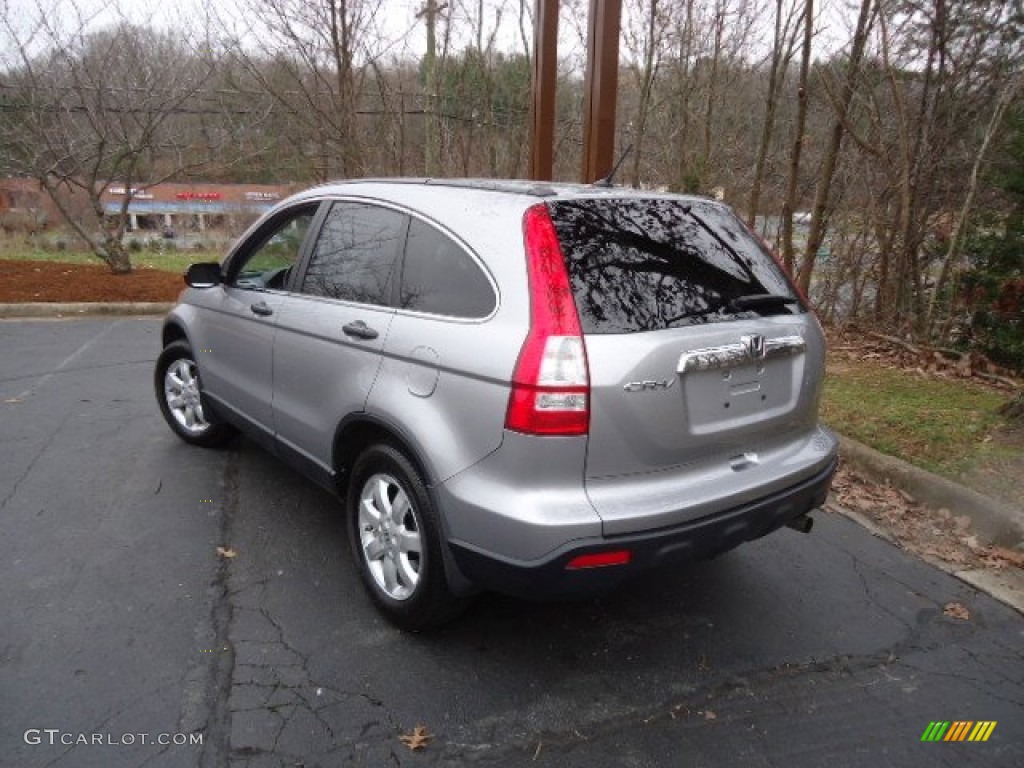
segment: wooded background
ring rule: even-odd
[[[624,0],[617,135],[620,152],[632,146],[617,183],[723,197],[772,244],[827,322],[865,322],[900,336],[950,345],[973,344],[1003,363],[1024,367],[1021,297],[1024,293],[1024,12],[1019,0]],[[0,175],[34,178],[61,205],[67,225],[116,271],[130,270],[123,217],[99,217],[99,191],[108,183],[138,187],[166,180],[309,183],[345,177],[409,175],[521,177],[528,173],[532,0],[428,0],[405,27],[403,7],[383,0],[220,0],[173,24],[111,4],[4,0],[0,43]],[[587,0],[562,2],[555,159],[556,180],[576,181],[580,167]],[[89,205],[68,204],[73,188]]]

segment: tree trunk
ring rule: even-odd
[[[725,4],[723,0],[717,0],[715,8],[713,54],[712,56],[704,121],[703,155],[700,164],[701,188],[706,185],[706,170],[711,167],[714,150],[713,136],[714,110],[716,100],[722,43],[725,21]]]
[[[813,0],[805,0],[804,32],[798,88],[798,110],[791,155],[786,197],[783,208],[782,235],[782,257],[784,266],[792,275],[794,266],[793,239],[793,221],[797,200],[801,156],[805,133],[807,106],[807,89],[812,46],[813,26]]]
[[[696,192],[691,169],[689,148],[690,100],[693,90],[691,80],[690,60],[692,52],[694,21],[694,0],[687,0],[685,21],[679,36],[679,79],[680,87],[678,107],[679,111],[679,128],[676,135],[677,164],[676,169],[676,191],[687,192]]]

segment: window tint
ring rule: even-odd
[[[288,212],[284,218],[272,223],[269,230],[265,230],[254,235],[253,245],[247,244],[247,252],[233,262],[232,268],[233,275],[230,281],[235,287],[252,289],[283,288],[291,267],[297,262],[303,242],[318,206],[314,204]]]
[[[597,334],[636,332],[770,314],[789,314],[804,311],[789,282],[766,250],[728,209],[714,204],[663,199],[643,200],[559,200],[548,205],[561,243],[584,332]],[[757,306],[744,307],[741,297],[761,297],[765,294],[783,296],[793,301],[750,302]]]
[[[386,305],[390,303],[389,287],[392,271],[405,231],[406,217],[398,212],[365,204],[335,203],[324,222],[306,271],[302,291],[309,294],[370,304]]]
[[[406,309],[455,317],[480,318],[487,316],[494,309],[495,297],[491,285],[482,270],[467,252],[450,238],[429,224],[413,219],[409,231],[401,287],[400,306]]]

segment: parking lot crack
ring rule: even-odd
[[[230,558],[219,558],[211,587],[212,603],[210,620],[213,644],[217,652],[210,654],[207,683],[208,719],[204,727],[205,737],[199,763],[200,768],[218,768],[228,764],[230,752],[231,724],[230,697],[235,666],[235,651],[230,638],[230,629],[234,612],[230,587]],[[228,455],[222,480],[224,499],[221,509],[218,534],[221,542],[230,542],[233,522],[240,503],[240,471],[238,454],[233,452]]]

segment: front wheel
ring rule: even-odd
[[[360,455],[353,468],[346,503],[351,546],[360,575],[376,606],[392,623],[403,629],[414,631],[434,628],[453,618],[463,609],[466,601],[453,596],[448,586],[443,561],[440,524],[425,487],[413,465],[401,452],[389,445],[381,444],[367,449]]]
[[[214,447],[222,444],[235,435],[235,431],[230,425],[217,422],[203,398],[199,371],[190,347],[185,341],[177,341],[168,345],[158,358],[154,378],[157,399],[161,412],[171,429],[183,440],[191,444],[206,447]]]

